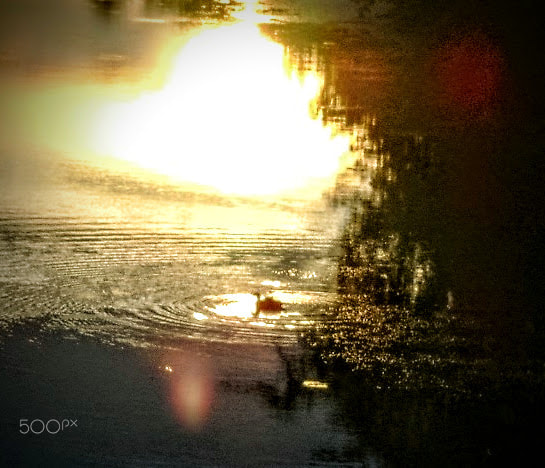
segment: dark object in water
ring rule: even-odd
[[[257,299],[256,304],[255,315],[258,316],[262,312],[279,312],[283,310],[283,307],[281,302],[273,298],[268,296],[262,299],[260,293],[254,293]]]

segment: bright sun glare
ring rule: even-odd
[[[332,135],[332,131],[323,125],[320,118],[310,118],[310,106],[320,90],[321,83],[317,74],[312,72],[300,77],[286,68],[283,47],[265,38],[254,23],[242,22],[235,25],[206,29],[183,46],[168,66],[171,71],[163,87],[128,101],[113,102],[105,107],[98,120],[93,149],[96,154],[123,159],[179,180],[213,187],[225,193],[251,195],[272,194],[312,185],[324,188],[338,170],[339,158],[348,148],[347,137]]]

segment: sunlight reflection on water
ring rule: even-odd
[[[213,187],[225,193],[252,194],[270,194],[314,184],[313,195],[326,184],[331,185],[331,179],[339,168],[339,156],[348,149],[348,138],[332,135],[331,129],[323,126],[320,118],[313,119],[309,113],[321,86],[319,76],[313,71],[300,76],[286,68],[282,46],[265,39],[254,24],[243,22],[237,25],[203,30],[187,43],[173,59],[174,66],[163,88],[128,102],[119,102],[108,105],[100,115],[94,148],[97,153],[115,156],[179,179]]]
[[[118,170],[120,162],[169,177],[178,183],[184,182],[229,194],[266,195],[290,192],[299,198],[314,199],[334,183],[335,176],[342,167],[341,156],[349,151],[349,138],[323,121],[317,100],[324,86],[323,78],[316,68],[298,70],[290,61],[289,50],[265,37],[255,22],[259,19],[251,15],[235,24],[200,26],[165,39],[159,61],[146,78],[135,80],[136,72],[108,62],[101,66],[121,68],[115,81],[102,80],[99,73],[93,73],[93,79],[73,76],[46,77],[4,86],[2,98],[10,115],[8,132],[17,137],[9,139],[11,147],[48,149],[63,159],[82,160],[87,164]]]

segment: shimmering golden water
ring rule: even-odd
[[[324,123],[316,101],[325,83],[317,66],[303,71],[294,68],[287,49],[262,35],[256,23],[265,19],[252,4],[234,14],[235,22],[202,23],[163,37],[153,66],[139,69],[123,66],[124,59],[100,61],[91,78],[86,70],[42,70],[31,79],[6,80],[1,93],[7,105],[2,111],[11,122],[3,129],[14,137],[4,140],[2,210],[2,273],[5,319],[45,315],[53,317],[50,325],[103,336],[108,340],[128,342],[137,345],[174,341],[182,336],[206,339],[295,339],[296,331],[313,322],[332,299],[335,288],[335,244],[344,214],[321,200],[323,192],[332,187],[349,148],[350,135]],[[256,291],[279,296],[286,307],[282,314],[253,318]],[[149,24],[142,12],[127,11],[129,22]],[[101,68],[117,70],[114,80],[100,72]]]

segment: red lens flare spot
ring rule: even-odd
[[[489,115],[498,101],[503,77],[503,59],[500,49],[487,37],[483,34],[476,33],[454,40],[449,41],[440,48],[435,68],[435,73],[438,80],[441,100],[448,110],[462,112],[475,116],[479,115],[484,116]]]

